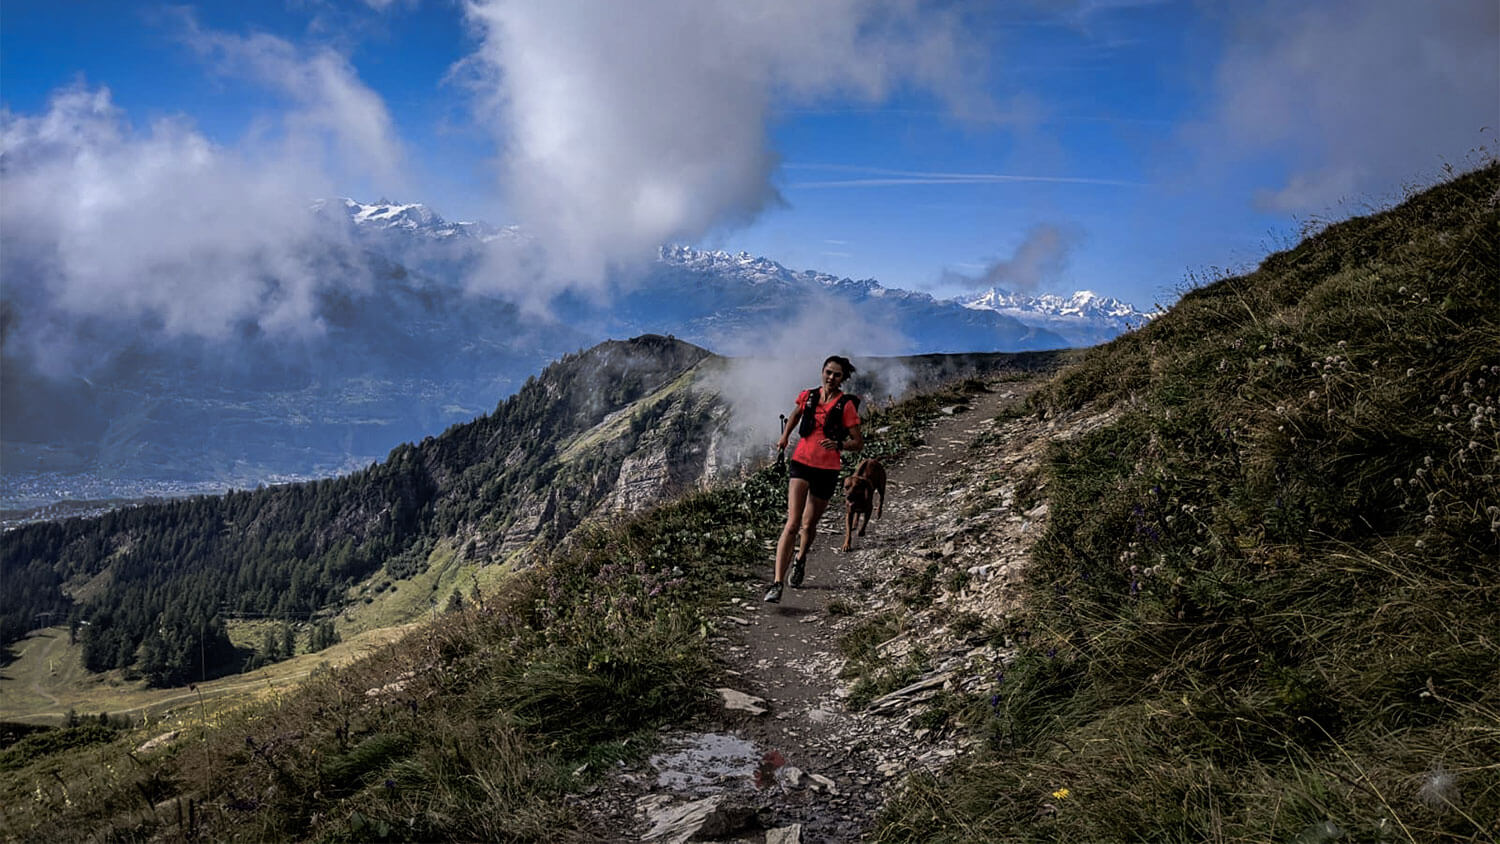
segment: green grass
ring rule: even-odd
[[[1031,634],[974,723],[988,739],[985,751],[939,778],[919,778],[884,817],[876,838],[885,841],[1488,841],[1500,839],[1500,416],[1500,168],[1493,164],[1413,198],[1390,212],[1337,224],[1249,273],[1193,290],[1154,324],[1089,352],[1032,399],[1035,414],[1119,407],[1113,424],[1053,448],[1047,470],[1051,518],[1028,571],[1025,623]]]
[[[480,570],[478,597],[468,597],[476,579],[453,558],[454,541],[437,542],[426,578],[403,586],[442,599],[458,584],[466,596],[462,610],[440,613],[404,638],[381,645],[356,662],[318,665],[298,685],[264,684],[259,702],[229,708],[213,684],[204,684],[146,728],[107,733],[33,732],[6,751],[0,794],[6,829],[23,839],[376,841],[381,840],[586,840],[593,834],[563,799],[616,762],[646,752],[657,729],[711,711],[719,668],[711,642],[718,610],[748,582],[758,582],[768,562],[763,540],[776,535],[785,506],[785,476],[769,466],[734,486],[688,496],[638,516],[586,524],[538,565],[494,583]],[[929,398],[897,405],[879,415],[888,432],[868,438],[890,456],[910,447],[942,404]],[[140,754],[135,747],[170,728],[183,731],[167,748]],[[388,589],[369,610],[382,612],[381,602],[411,598]],[[261,671],[288,670],[317,655],[304,655]]]

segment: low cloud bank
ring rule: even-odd
[[[1030,295],[1061,284],[1072,250],[1082,241],[1082,235],[1076,228],[1050,223],[1043,223],[1032,227],[1010,257],[993,261],[980,273],[971,276],[950,271],[943,277],[946,283],[959,285],[972,290],[978,290],[999,287],[1010,292]]]
[[[223,340],[245,335],[312,336],[324,330],[318,312],[319,293],[333,285],[358,289],[369,284],[368,274],[348,249],[346,226],[308,211],[311,199],[332,194],[354,172],[398,182],[404,155],[380,97],[360,82],[346,59],[327,49],[307,50],[266,34],[242,38],[206,30],[184,14],[181,37],[214,71],[247,79],[274,92],[290,105],[275,121],[262,123],[238,146],[216,144],[184,117],[168,117],[137,128],[113,102],[109,89],[80,83],[54,93],[44,114],[0,113],[0,271],[5,275],[6,355],[32,358],[41,366],[58,372],[114,351],[109,344],[184,337]]]
[[[709,384],[731,404],[732,416],[729,435],[749,453],[769,453],[779,435],[778,415],[791,415],[798,392],[821,383],[821,365],[831,354],[849,357],[864,378],[875,376],[888,391],[898,395],[911,380],[904,366],[893,360],[875,360],[871,357],[903,353],[910,341],[897,330],[862,318],[852,306],[830,298],[812,303],[793,320],[743,336],[725,338],[718,351],[730,358],[725,368]]]
[[[738,3],[661,0],[621,3],[604,0],[550,4],[473,0],[464,9],[483,44],[460,73],[479,95],[488,125],[502,150],[500,187],[512,216],[533,236],[529,242],[498,244],[488,264],[471,278],[475,289],[503,292],[538,305],[564,287],[601,291],[613,272],[650,260],[661,243],[693,241],[720,227],[745,223],[780,200],[771,180],[777,163],[768,132],[777,110],[836,97],[876,103],[901,84],[934,91],[956,104],[963,102],[959,18],[945,7],[905,0],[848,0],[811,4],[796,0]]]

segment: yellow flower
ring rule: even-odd
[[[1059,800],[1065,799],[1070,796],[1070,789],[1064,787],[1052,792],[1052,797]]]

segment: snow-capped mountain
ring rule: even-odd
[[[349,198],[316,200],[312,205],[313,213],[330,214],[342,211],[358,233],[366,235],[379,232],[402,234],[433,240],[466,239],[487,240],[515,230],[498,228],[482,222],[467,221],[449,222],[422,203],[402,204],[383,198],[372,204],[365,204]]]
[[[574,323],[599,325],[612,337],[644,332],[669,333],[708,346],[775,318],[790,318],[809,295],[843,302],[885,329],[885,334],[906,337],[906,348],[879,351],[913,353],[1050,348],[1101,343],[1150,319],[1128,304],[1083,290],[1066,297],[1048,294],[1030,298],[995,288],[980,295],[944,300],[923,292],[886,287],[873,279],[849,279],[814,270],[792,270],[772,259],[747,253],[703,250],[683,245],[663,245],[653,265],[629,277],[616,278],[614,299],[601,314],[598,301],[565,295],[558,302],[559,315]],[[521,240],[527,236],[517,227],[500,228],[480,222],[449,222],[423,203],[369,202],[343,198],[315,202],[314,211],[327,214],[341,211],[359,242],[397,263],[422,271],[438,280],[456,281],[470,266],[482,245],[498,238]]]
[[[1029,338],[1031,342],[1084,346],[1105,342],[1148,321],[1154,314],[1141,312],[1128,303],[1085,290],[1066,296],[1047,294],[1031,297],[994,288],[980,294],[940,300],[926,293],[885,287],[873,279],[853,280],[811,270],[792,271],[773,260],[742,252],[702,251],[684,246],[666,246],[661,249],[658,265],[668,273],[684,273],[732,298],[729,288],[735,282],[752,291],[775,287],[790,296],[794,290],[819,290],[846,301],[885,305],[897,315],[906,310],[908,318],[921,313],[932,315],[947,311],[955,322],[965,321],[951,315],[953,309],[987,312],[1005,317],[1051,337],[1045,341],[1040,333]],[[919,338],[919,344],[984,342],[970,335],[943,336],[940,327],[935,338]],[[920,320],[907,319],[900,327],[907,332],[919,331]]]
[[[884,287],[872,279],[853,280],[811,270],[793,271],[768,258],[674,245],[660,248],[657,261],[642,275],[621,281],[609,311],[612,319],[627,332],[670,333],[717,351],[755,346],[791,326],[833,319],[822,329],[830,341],[841,343],[849,353],[874,355],[980,351],[1022,351],[1065,347],[1069,341],[1047,329],[1026,325],[1005,314],[970,309],[920,293]],[[571,319],[587,319],[586,309],[567,311]]]
[[[712,346],[712,336],[744,321],[735,314],[748,308],[763,317],[779,298],[814,291],[886,312],[895,327],[913,338],[913,351],[942,351],[1097,344],[1144,323],[1151,317],[1127,303],[1083,290],[1067,296],[1048,294],[1030,297],[994,288],[977,295],[942,301],[922,292],[885,287],[873,279],[855,280],[813,270],[792,270],[771,259],[742,252],[700,250],[686,245],[663,245],[650,271],[620,284],[625,330],[668,332]],[[341,209],[360,238],[396,261],[442,275],[460,271],[474,246],[500,237],[520,239],[526,236],[516,227],[499,228],[480,222],[449,222],[425,205],[396,203],[384,199],[368,204],[345,198],[315,202],[314,210]],[[942,321],[944,311],[953,320],[981,330],[977,336],[967,330],[955,336],[938,329],[930,336],[923,336],[922,325]],[[452,247],[455,253],[444,257],[430,248],[443,243]],[[955,310],[990,311],[1005,321]],[[998,336],[985,336],[984,327],[998,331]]]
[[[1034,297],[1010,292],[998,287],[974,295],[957,297],[954,301],[966,308],[993,311],[1011,316],[1026,324],[1046,328],[1062,335],[1075,345],[1092,345],[1110,340],[1122,333],[1141,326],[1156,316],[1156,312],[1143,312],[1128,303],[1087,290],[1078,291],[1068,296],[1046,293]]]
[[[246,483],[366,465],[400,442],[421,439],[492,407],[548,361],[603,340],[650,333],[671,335],[725,354],[777,354],[788,337],[810,337],[817,348],[864,357],[952,352],[1024,352],[1097,342],[1124,331],[1130,313],[1103,298],[1031,303],[1010,296],[993,309],[810,270],[792,270],[766,257],[666,245],[649,264],[610,280],[605,290],[561,292],[549,301],[549,313],[525,313],[508,299],[471,293],[466,279],[483,268],[484,248],[506,238],[527,239],[518,229],[448,221],[424,205],[332,199],[312,206],[329,225],[348,228],[327,238],[321,286],[311,306],[321,331],[289,340],[273,333],[246,331],[215,345],[165,336],[117,358],[106,355],[65,381],[6,360],[6,385],[28,399],[4,404],[7,501],[13,484],[50,483],[53,476]],[[64,430],[58,419],[87,422]]]
[[[769,258],[753,256],[746,252],[704,251],[681,245],[661,246],[658,260],[661,265],[698,274],[736,280],[752,285],[773,283],[791,287],[802,286],[815,286],[831,291],[860,296],[916,300],[928,302],[936,301],[928,294],[884,287],[873,279],[854,280],[812,270],[793,271]]]

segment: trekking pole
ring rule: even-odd
[[[779,471],[785,467],[785,448],[778,448],[776,466]],[[779,419],[780,425],[778,429],[778,438],[786,429],[787,418],[785,414],[780,414]]]

